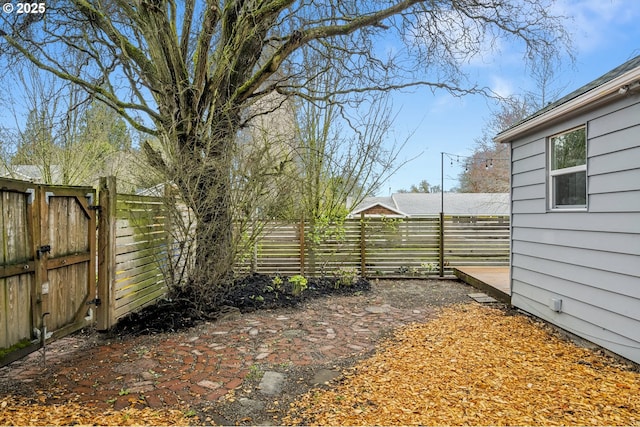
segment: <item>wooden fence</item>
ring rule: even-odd
[[[193,243],[193,226],[185,209],[172,219],[164,205],[164,198],[117,194],[115,178],[101,178],[97,206],[95,189],[87,187],[47,186],[7,179],[0,179],[0,228],[2,232],[0,250],[0,366],[39,348],[47,337],[56,338],[96,321],[98,329],[108,329],[124,316],[164,297],[168,288],[166,279],[176,279],[172,267],[184,265],[193,248],[184,249],[176,237],[180,233]],[[342,224],[312,229],[308,223],[268,222],[254,246],[237,262],[236,271],[291,275],[332,275],[343,268],[368,277],[426,277],[438,274],[442,259],[443,272],[450,273],[451,267],[475,265],[509,265],[509,218],[505,216],[457,216],[445,215],[442,222],[439,217],[412,219],[368,218],[348,219]],[[95,212],[100,212],[97,228]]]
[[[445,215],[442,225],[439,216],[410,219],[373,218],[347,219],[343,224],[331,229],[313,233],[308,223],[292,223],[274,222],[266,224],[262,235],[256,242],[252,252],[243,256],[237,266],[238,271],[290,275],[295,274],[317,275],[332,274],[341,269],[353,269],[367,277],[424,277],[439,274],[442,250],[443,270],[447,275],[456,266],[496,266],[509,265],[510,247],[510,225],[508,216],[477,216]],[[442,243],[440,237],[441,226],[444,237]]]
[[[124,316],[164,297],[167,290],[163,268],[167,266],[168,245],[171,241],[163,198],[116,194],[115,178],[101,179],[98,207],[95,189],[88,187],[53,186],[0,178],[0,366],[10,362],[40,348],[47,339],[56,339],[97,321],[98,329],[108,329]],[[100,210],[98,227],[96,227],[96,214]]]
[[[96,221],[95,190],[89,187],[75,187],[42,185],[16,180],[0,179],[0,203],[1,207],[0,226],[1,235],[0,254],[0,366],[39,348],[46,339],[55,339],[95,322],[96,266]]]
[[[163,198],[158,197],[118,194],[115,177],[107,177],[100,180],[100,204],[101,208],[99,246],[100,247],[98,268],[100,307],[98,315],[98,329],[104,330],[114,325],[120,318],[155,302],[166,295],[167,287],[165,276],[167,269],[169,247],[171,243],[169,217]]]

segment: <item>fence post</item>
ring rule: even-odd
[[[251,271],[252,273],[256,273],[258,269],[258,240],[259,239],[255,238],[254,239],[252,247],[251,264]]]
[[[365,221],[365,217],[364,212],[361,212],[360,217],[360,251],[361,273],[361,277],[365,278],[367,274],[366,269],[366,238]]]
[[[116,181],[114,176],[100,177],[99,192],[99,201],[100,211],[98,231],[98,297],[101,302],[97,309],[97,330],[106,330],[112,326],[113,316],[113,312],[112,308],[114,303],[112,296],[113,288],[115,277],[115,260],[116,250],[115,246],[116,228],[116,198],[117,194]]]
[[[39,185],[35,185],[32,190],[31,197],[31,202],[27,205],[31,207],[28,211],[30,216],[28,219],[31,233],[31,242],[33,251],[34,263],[34,280],[32,288],[33,295],[40,295],[41,304],[32,304],[33,310],[33,326],[41,329],[43,320],[42,314],[47,312],[48,296],[42,295],[42,286],[47,280],[47,274],[46,261],[42,259],[38,254],[38,249],[42,242],[42,225],[42,208],[41,204],[43,197],[42,187]]]
[[[440,212],[439,219],[440,224],[439,225],[439,277],[444,277],[444,212]]]
[[[299,226],[300,254],[299,258],[300,262],[300,274],[304,276],[305,272],[305,229],[304,216],[300,221]]]

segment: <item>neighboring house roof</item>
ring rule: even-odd
[[[395,215],[406,216],[398,207],[395,202],[392,196],[387,197],[367,197],[360,203],[352,209],[351,215],[358,215],[362,212],[366,213],[371,211],[375,211],[379,209],[391,211],[390,212]]]
[[[526,132],[542,124],[548,124],[564,118],[569,114],[578,112],[586,108],[590,108],[615,96],[624,96],[628,93],[640,90],[640,55],[639,55],[610,71],[598,78],[563,97],[554,103],[550,104],[518,123],[497,135],[494,140],[498,142],[509,142],[516,136]]]
[[[4,177],[37,182],[43,182],[42,167],[35,165],[14,165],[9,167],[3,167],[0,172],[0,176]],[[52,165],[50,166],[52,182],[55,184],[60,182],[62,177],[62,168],[58,165]]]
[[[364,212],[366,214],[375,213],[375,207],[379,206],[394,211],[399,216],[411,217],[430,216],[439,214],[441,210],[441,193],[395,193],[388,197],[372,197],[366,198],[359,204],[353,208],[349,216],[354,217]],[[510,202],[509,193],[444,193],[444,214],[473,215],[508,215],[510,211]]]
[[[165,183],[160,183],[148,188],[138,189],[135,192],[136,195],[144,196],[148,196],[161,197],[165,194]]]
[[[139,189],[135,190],[135,195],[143,196],[162,197],[166,196],[165,188],[167,187],[167,183],[160,183],[151,187]],[[171,180],[168,185],[169,185],[169,189],[177,190],[178,186]]]

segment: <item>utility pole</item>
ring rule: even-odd
[[[439,237],[439,275],[441,278],[444,277],[444,152],[441,152],[441,193],[441,206],[439,218],[440,222]]]

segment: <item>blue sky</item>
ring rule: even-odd
[[[412,93],[394,93],[394,107],[400,111],[395,122],[395,137],[399,139],[409,138],[399,159],[419,157],[400,168],[382,187],[377,195],[387,195],[402,188],[406,189],[424,179],[433,185],[440,185],[440,152],[446,152],[464,156],[472,154],[475,139],[481,136],[483,127],[491,114],[492,103],[479,96],[456,98],[442,92],[433,94],[429,91],[420,91]],[[595,79],[615,67],[640,54],[640,2],[636,0],[558,0],[555,6],[557,13],[571,18],[566,27],[571,34],[574,50],[575,62],[572,66],[568,60],[556,76],[556,86],[562,89],[560,97]],[[482,65],[467,67],[470,74],[478,75],[482,84],[503,95],[518,94],[533,88],[521,61],[522,53],[503,45],[501,52],[483,58]],[[444,173],[444,187],[446,191],[456,186],[460,168],[458,164],[445,158]]]
[[[393,93],[393,103],[398,112],[392,137],[399,141],[408,140],[399,157],[399,162],[415,158],[404,165],[380,187],[377,195],[387,195],[400,189],[407,189],[425,179],[432,185],[440,185],[440,152],[446,152],[463,157],[472,154],[475,140],[482,135],[482,130],[495,107],[491,101],[479,96],[454,97],[444,92],[433,93],[427,89],[410,93]],[[640,0],[556,0],[552,13],[569,17],[566,27],[573,39],[575,62],[572,66],[567,59],[555,77],[555,85],[562,89],[561,96],[589,82],[633,57],[640,55]],[[478,76],[479,84],[488,87],[502,95],[519,94],[533,89],[533,85],[524,68],[521,50],[505,44],[500,46],[500,51],[483,55],[482,61],[476,61],[464,69],[472,76]],[[458,185],[457,179],[461,169],[461,165],[446,158],[444,164],[444,187],[446,191]],[[5,111],[0,120],[10,120],[10,114]]]

